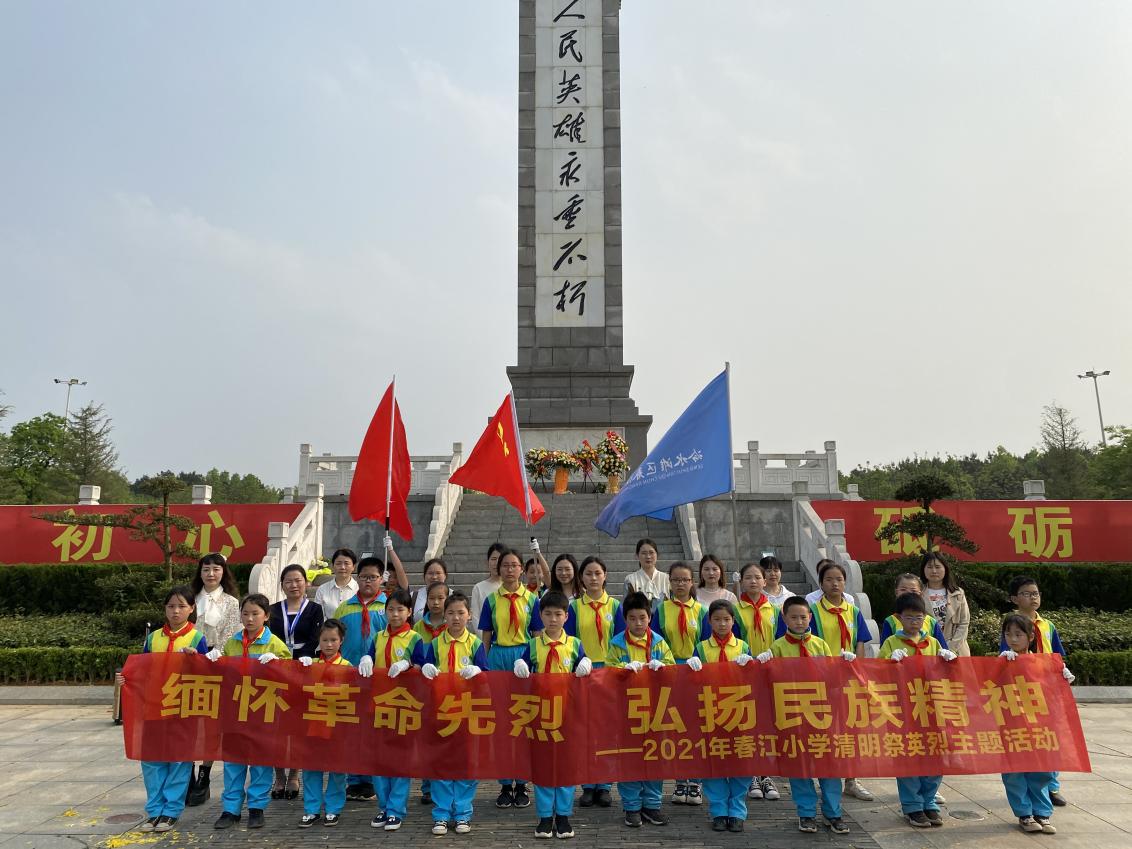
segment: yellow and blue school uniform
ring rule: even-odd
[[[431,625],[429,621],[429,613],[426,609],[420,620],[414,623],[413,628],[422,638],[422,645],[426,646],[446,630],[446,622],[442,619],[438,626]],[[430,797],[432,783],[430,779],[421,779],[421,787],[422,797]]]
[[[604,667],[610,641],[614,635],[625,630],[625,624],[620,601],[603,592],[601,597],[595,600],[586,594],[570,602],[567,619],[564,627],[565,633],[580,638],[584,649],[595,669]]]
[[[456,674],[460,669],[468,666],[487,667],[487,658],[481,639],[466,629],[460,637],[453,637],[446,629],[423,648],[423,662],[435,665],[441,674]],[[431,780],[431,790],[434,822],[471,822],[474,798],[479,781],[467,779],[463,780]]]
[[[357,594],[339,606],[332,617],[340,620],[346,629],[346,634],[341,647],[341,655],[355,667],[365,655],[370,652],[377,635],[386,628],[385,605],[386,597],[383,592],[367,605],[363,606]]]
[[[304,769],[302,773],[302,782],[304,813],[310,815],[319,815],[325,806],[325,813],[329,815],[339,815],[344,807],[346,796],[346,781],[347,777],[345,773],[329,772],[325,773],[325,792],[323,788],[324,772]],[[315,663],[327,663],[331,665],[351,667],[350,663],[339,654],[327,662],[320,653],[315,656]]]
[[[939,807],[935,800],[936,795],[942,782],[942,775],[934,776],[911,776],[897,778],[898,791],[902,812],[906,815],[921,811],[938,811]],[[904,650],[909,655],[938,656],[943,647],[935,637],[922,632],[914,636],[910,636],[901,629],[883,641],[878,654],[879,659],[889,659],[896,650]]]
[[[680,602],[670,598],[658,603],[652,615],[650,626],[652,630],[662,635],[667,642],[677,664],[684,664],[694,653],[697,644],[711,634],[711,630],[707,618],[707,607],[697,600],[693,598],[686,602]]]
[[[145,807],[147,818],[166,816],[177,819],[183,811],[193,766],[193,762],[167,762],[141,761],[143,781],[147,796]],[[172,631],[166,626],[149,634],[143,644],[142,653],[163,653],[180,652],[187,648],[195,649],[198,654],[207,654],[209,648],[203,634],[195,629],[191,622],[178,631]]]
[[[747,814],[746,793],[751,781],[751,776],[743,777],[711,778],[703,780],[703,789],[708,798],[710,815],[714,817],[725,817],[746,820]],[[729,632],[726,641],[722,641],[714,634],[697,644],[694,655],[704,663],[734,662],[740,654],[751,654],[749,645]]]
[[[779,610],[763,592],[757,599],[752,599],[745,593],[740,596],[736,608],[736,622],[735,635],[747,643],[753,656],[769,650],[776,637],[779,615]]]
[[[404,661],[417,665],[423,665],[425,643],[419,633],[412,629],[410,623],[406,623],[396,630],[387,627],[378,633],[369,651],[375,669],[388,670],[393,664]],[[407,813],[410,777],[399,777],[373,776],[378,811],[388,819],[403,821]]]
[[[856,653],[857,642],[868,642],[871,638],[871,633],[861,611],[853,604],[844,599],[840,605],[833,605],[823,596],[816,602],[810,605],[811,613],[810,630],[817,636],[823,639],[835,654],[845,651]],[[777,638],[783,636],[787,630],[784,620],[780,617],[776,633]]]
[[[928,613],[925,618],[921,633],[926,636],[930,635],[936,639],[945,650],[948,646],[940,625],[937,619]],[[897,615],[893,614],[884,619],[881,626],[879,640],[882,645],[890,637],[902,630],[902,625]]]
[[[223,773],[223,784],[222,803],[224,811],[238,817],[241,813],[246,798],[248,809],[264,810],[270,798],[273,770],[271,766],[241,764],[225,762]],[[228,657],[257,658],[264,654],[274,654],[277,658],[290,659],[291,655],[285,643],[264,627],[258,636],[244,645],[244,629],[236,632],[224,645],[223,654]],[[245,780],[248,788],[245,795]]]
[[[824,640],[810,631],[800,635],[786,631],[774,641],[770,649],[775,658],[831,657],[834,652]],[[816,818],[818,798],[812,779],[789,778],[791,794],[799,818]],[[842,816],[843,783],[841,778],[818,778],[821,791],[821,811],[828,820]]]
[[[1049,620],[1042,617],[1038,612],[1032,620],[1034,627],[1034,654],[1060,654],[1064,659],[1067,655],[1055,625]],[[1044,808],[1040,795],[1034,789],[1039,782],[1038,778],[1016,779],[1013,787],[1008,786],[1006,790],[1013,806],[1017,802],[1020,809],[1029,806],[1035,809]],[[1048,783],[1047,793],[1060,791],[1059,772],[1053,772]],[[1003,782],[1007,782],[1007,776],[1017,777],[1042,776],[1046,773],[1013,773],[1003,775]],[[1000,641],[1000,651],[1004,651],[1008,648],[1004,636]],[[1034,817],[1050,815],[1034,813]]]
[[[575,671],[579,662],[587,656],[580,638],[563,633],[556,639],[551,639],[544,632],[537,637],[531,639],[522,657],[533,674],[569,674]],[[535,784],[535,803],[537,816],[541,819],[572,815],[575,786],[544,786]]]
[[[622,668],[629,662],[647,663],[651,660],[661,660],[666,666],[675,664],[672,650],[661,635],[651,630],[639,640],[626,630],[612,637],[606,661],[608,666]],[[662,781],[636,781],[617,783],[625,812],[640,811],[644,809],[654,810],[660,808],[662,795]]]

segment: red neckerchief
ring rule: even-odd
[[[462,638],[455,638],[449,632],[449,644],[447,656],[449,671],[455,673],[457,670],[457,660],[458,662],[456,647],[458,643],[462,642]],[[468,633],[466,629],[464,633],[466,635]]]
[[[1035,653],[1040,654],[1045,653],[1043,633],[1038,624],[1038,619],[1041,617],[1037,617],[1032,620],[1033,621]]]
[[[533,584],[529,583],[526,586],[529,591],[533,593],[537,593],[540,584],[536,583]]]
[[[625,633],[626,641],[627,645],[635,648],[642,649],[645,653],[646,662],[651,659],[652,637],[652,632],[650,628],[646,635],[644,644],[635,642],[627,629]]]
[[[806,647],[806,644],[812,635],[808,633],[800,637],[796,637],[788,632],[785,636],[788,642],[799,647],[799,657],[811,657]]]
[[[438,626],[434,628],[430,623],[426,615],[422,620],[425,628],[429,633],[431,640],[435,640],[446,628],[447,626],[445,622],[443,622]]]
[[[503,592],[501,587],[500,594],[510,601],[509,620],[512,630],[515,635],[519,635],[522,633],[520,627],[520,610],[518,600],[521,596],[518,592]]]
[[[246,628],[242,633],[242,655],[244,658],[248,658],[250,645],[256,642],[264,633],[266,629],[265,625],[256,636],[256,637],[249,640]]]
[[[688,610],[692,605],[693,601],[683,602],[677,600],[674,598],[670,600],[680,608],[678,619],[678,629],[682,638],[686,639],[688,634]]]
[[[390,627],[386,629],[387,639],[384,650],[385,664],[387,670],[392,664],[392,653],[394,642],[394,638],[411,630],[411,625],[406,621],[399,627],[395,629]]]
[[[554,642],[550,638],[546,638],[548,649],[545,665],[543,671],[549,673],[555,672],[555,664],[561,669],[561,659],[557,649],[566,643],[565,638]]]
[[[375,603],[380,594],[380,592],[368,601],[364,600],[360,595],[356,596],[361,607],[362,617],[361,630],[363,639],[368,639],[371,629],[371,625],[369,615],[369,604]]]
[[[727,645],[731,642],[733,635],[728,633],[725,640],[721,641],[719,637],[713,634],[712,637],[719,649],[719,662],[725,662],[728,660],[726,650]]]
[[[929,647],[930,643],[926,638],[918,641],[905,637],[900,637],[901,641],[907,645],[911,650],[912,648],[914,654],[919,655],[923,653],[923,651]]]
[[[768,602],[768,598],[765,593],[761,593],[757,601],[752,601],[747,593],[742,593],[741,599],[751,605],[754,611],[753,618],[752,630],[754,634],[761,634],[761,620],[763,605]]]
[[[596,633],[599,645],[604,645],[604,637],[602,617],[602,610],[603,606],[602,602],[590,600],[586,603],[594,611]]]
[[[840,634],[840,643],[842,650],[852,651],[853,647],[852,640],[848,625],[843,615],[846,611],[844,599],[841,606],[835,607],[829,607],[827,600],[823,597],[821,601],[821,606],[829,613],[835,614],[838,622]]]
[[[193,627],[193,622],[187,622],[182,628],[175,632],[170,630],[167,623],[162,628],[162,632],[166,637],[168,641],[165,651],[167,653],[174,651],[174,641],[188,633]]]
[[[340,652],[336,652],[331,658],[327,659],[325,654],[319,652],[323,663],[333,665],[341,658]]]

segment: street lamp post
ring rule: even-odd
[[[63,379],[56,378],[53,383],[66,385],[67,389],[64,418],[65,426],[69,419],[69,403],[71,391],[74,386],[85,386],[88,382],[78,380],[77,378]]]
[[[1099,377],[1110,375],[1110,370],[1105,370],[1101,373],[1094,370],[1090,370],[1085,373],[1077,375],[1081,379],[1087,379],[1091,378],[1093,380],[1098,410],[1098,416],[1100,424],[1102,443],[1102,447],[1107,447],[1104,425],[1098,386],[1097,382]]]

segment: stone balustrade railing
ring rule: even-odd
[[[807,451],[800,454],[771,454],[759,452],[759,441],[749,441],[747,452],[735,454],[735,492],[791,495],[795,483],[805,483],[812,494],[839,494],[839,487],[835,440],[824,442],[824,452]]]
[[[327,496],[345,495],[349,493],[358,456],[325,454],[314,455],[311,444],[305,443],[300,445],[299,480],[299,492],[303,492],[309,484],[322,483]],[[447,483],[453,457],[444,455],[417,455],[411,457],[412,467],[412,478],[410,494],[433,494],[443,484]]]
[[[297,563],[308,569],[322,553],[324,487],[321,482],[306,485],[302,498],[306,505],[293,522],[271,522],[268,526],[268,537],[266,553],[259,563],[253,566],[249,579],[249,591],[263,593],[273,603],[283,598],[280,582],[282,568],[291,563]]]

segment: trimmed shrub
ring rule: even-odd
[[[1056,626],[1072,666],[1076,667],[1076,658],[1079,653],[1100,652],[1119,652],[1132,650],[1132,615],[1088,610],[1057,610],[1042,614]],[[972,615],[969,643],[973,655],[990,655],[999,653],[1002,615],[996,611],[983,611]]]
[[[1132,651],[1101,652],[1083,651],[1073,653],[1071,670],[1077,677],[1074,684],[1084,686],[1132,686]]]
[[[53,647],[0,649],[0,684],[79,683],[83,684],[111,682],[116,670],[123,665],[130,651],[124,648],[99,646],[67,648]]]

